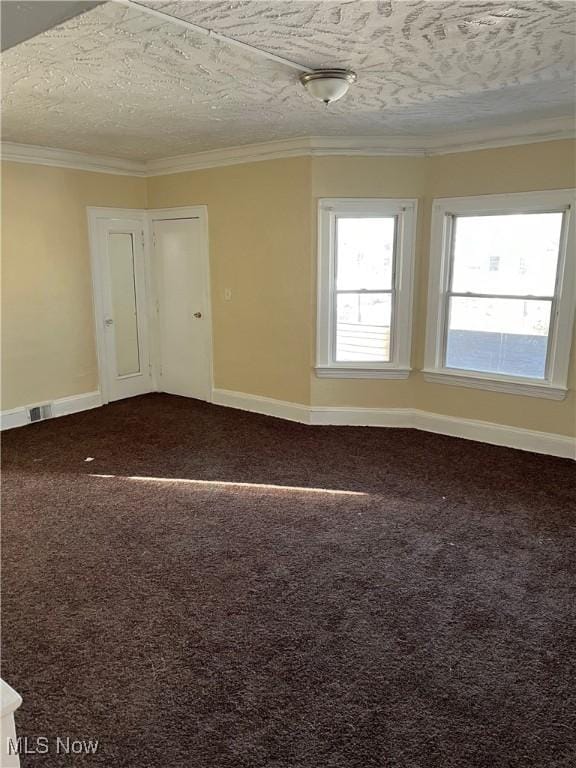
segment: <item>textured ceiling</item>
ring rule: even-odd
[[[485,2],[470,0],[365,0],[348,2],[295,0],[224,2],[213,0],[145,3],[311,67],[344,66],[357,70],[358,82],[343,100],[327,108],[310,98],[298,83],[296,70],[112,2],[100,6],[3,53],[3,140],[137,159],[148,159],[269,140],[309,135],[325,136],[446,135],[455,130],[512,125],[536,119],[570,116],[574,110],[576,43],[576,3],[572,0],[513,0]]]

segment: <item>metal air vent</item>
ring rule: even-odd
[[[45,420],[46,419],[52,418],[52,403],[45,404],[36,406],[28,408],[28,415],[30,423],[32,423]]]

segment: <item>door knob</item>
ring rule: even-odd
[[[193,315],[193,317],[198,319],[202,317],[202,316],[201,312],[195,312]]]
[[[107,318],[104,320],[104,324],[107,326],[109,326],[113,325],[113,321],[114,322],[112,318]]]

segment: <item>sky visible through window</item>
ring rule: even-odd
[[[553,297],[556,277],[562,219],[562,213],[456,217],[452,287],[452,292],[500,295]],[[486,301],[456,304],[451,315],[451,328],[543,335],[547,333],[549,310],[548,302],[532,302],[526,307],[526,301]]]

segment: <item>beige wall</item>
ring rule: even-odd
[[[153,178],[149,179],[148,194],[150,208],[204,204],[208,206],[214,349],[214,378],[216,387],[308,404],[310,383],[312,291],[310,192],[310,159],[301,158],[239,165]],[[224,301],[224,288],[232,288],[232,301]]]
[[[416,263],[412,366],[417,369],[423,368],[424,354],[431,203],[434,198],[576,187],[576,144],[571,141],[557,141],[417,159],[397,157],[361,158],[326,157],[313,160],[312,172],[313,209],[320,197],[364,196],[419,197],[419,213]],[[569,395],[563,402],[427,383],[417,370],[413,372],[408,381],[342,380],[318,379],[311,372],[311,403],[322,405],[376,407],[413,407],[437,413],[504,424],[560,434],[576,435],[576,345],[573,345]]]
[[[97,390],[98,382],[94,335],[91,279],[86,206],[146,207],[146,179],[5,162],[2,170],[2,410]]]
[[[575,187],[575,143],[561,141],[427,158],[392,157],[372,158],[332,157],[277,160],[156,177],[146,180],[6,163],[4,182],[4,227],[3,240],[5,308],[4,321],[4,408],[96,389],[96,367],[94,351],[85,206],[90,205],[145,207],[155,208],[201,204],[208,205],[214,332],[215,387],[307,404],[376,407],[413,407],[439,413],[561,434],[576,434],[576,348],[572,353],[571,393],[561,402],[425,383],[417,370],[405,381],[317,379],[313,374],[315,326],[316,203],[319,197],[370,196],[419,198],[413,364],[416,370],[423,365],[431,200],[436,196],[456,196]],[[224,301],[224,288],[232,289],[232,301]]]
[[[576,143],[572,141],[557,141],[433,157],[429,161],[425,231],[428,238],[430,215],[430,200],[435,197],[445,197],[553,189],[572,188],[576,186]],[[426,383],[420,375],[415,377],[414,394],[417,407],[428,411],[566,435],[576,435],[576,343],[572,347],[568,397],[563,401],[557,401]],[[423,361],[425,295],[428,266],[428,253],[426,248],[422,254],[420,278],[415,363],[420,368]],[[569,257],[574,259],[576,254],[572,253]]]
[[[324,197],[368,197],[417,198],[419,205],[417,224],[417,254],[416,275],[420,274],[418,266],[423,245],[423,233],[422,198],[426,187],[428,160],[424,158],[394,157],[361,158],[347,157],[321,157],[313,160],[312,177],[312,207],[315,225],[318,199]],[[311,404],[325,406],[351,406],[380,408],[413,407],[413,378],[392,381],[368,379],[318,379],[311,369]],[[316,242],[316,226],[314,226],[312,252],[315,262]]]

